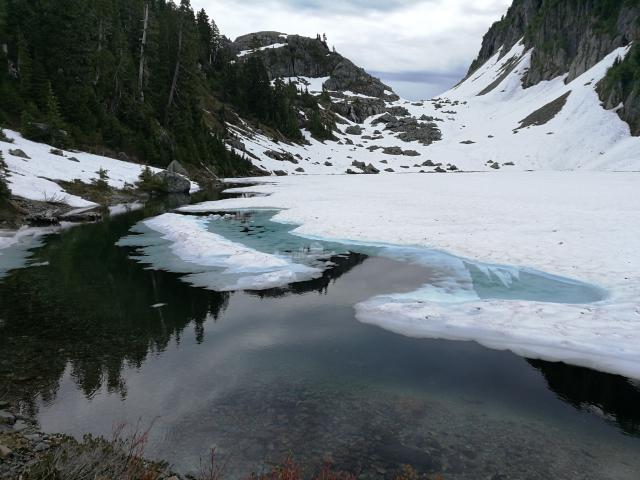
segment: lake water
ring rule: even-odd
[[[475,343],[411,339],[356,321],[353,306],[376,295],[409,292],[430,281],[438,273],[381,247],[316,242],[289,235],[290,228],[270,221],[273,212],[248,213],[210,222],[211,231],[266,253],[278,252],[310,266],[324,265],[320,277],[271,290],[247,292],[218,292],[207,289],[207,282],[219,283],[219,269],[209,269],[195,282],[180,268],[163,271],[176,264],[165,245],[156,239],[142,251],[133,245],[154,234],[137,223],[164,210],[162,206],[151,206],[96,224],[80,226],[49,237],[33,248],[29,267],[10,271],[0,282],[0,394],[19,398],[49,432],[110,434],[117,423],[152,425],[148,455],[169,460],[181,471],[195,470],[211,449],[216,447],[230,478],[259,470],[292,454],[310,470],[329,458],[337,467],[360,474],[361,478],[391,478],[400,465],[408,464],[425,474],[442,474],[444,479],[640,479],[640,385],[630,380],[582,368],[521,358],[508,352],[489,350]],[[482,265],[470,264],[474,291],[480,298],[524,298],[578,302],[596,300],[604,293],[590,286],[527,271],[515,283],[484,274]]]

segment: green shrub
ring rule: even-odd
[[[146,166],[142,171],[139,176],[139,180],[137,183],[137,187],[142,191],[149,193],[157,193],[163,191],[163,184],[161,180],[154,174],[150,167]]]

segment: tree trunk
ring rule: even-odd
[[[97,50],[96,71],[96,75],[94,81],[94,86],[98,85],[100,78],[100,56],[102,49],[102,45],[104,33],[103,19],[100,19],[98,27],[98,45]]]
[[[143,27],[143,32],[140,49],[139,77],[138,81],[139,85],[140,97],[141,102],[144,102],[144,80],[145,58],[145,52],[147,40],[147,35],[149,15],[149,4],[147,1],[145,4],[144,20]]]
[[[176,90],[177,83],[181,62],[182,39],[183,37],[183,27],[181,23],[179,31],[178,45],[176,65],[175,68],[171,87],[167,106],[165,114],[165,125],[168,123],[168,119],[170,110],[173,103],[174,97]]]

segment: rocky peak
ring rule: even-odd
[[[232,53],[241,61],[251,55],[261,55],[271,79],[280,78],[290,79],[298,77],[315,78],[326,78],[322,87],[335,96],[337,110],[343,115],[359,122],[368,116],[383,112],[386,107],[386,102],[395,101],[399,99],[392,89],[329,47],[326,42],[319,38],[311,38],[298,35],[289,35],[279,32],[266,31],[248,34],[237,38],[229,47]]]

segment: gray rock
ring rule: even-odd
[[[285,171],[279,170],[275,170],[273,173],[277,176],[286,176],[288,175]]]
[[[396,156],[403,155],[403,151],[402,148],[398,147],[386,147],[383,149],[383,153],[388,155],[392,155]]]
[[[35,212],[29,215],[25,219],[27,223],[33,226],[44,226],[57,225],[60,223],[60,219],[58,211],[54,210],[48,210],[40,212]]]
[[[299,167],[295,169],[296,172],[303,173],[305,172],[305,169],[301,167]]]
[[[385,171],[391,173],[395,172],[396,171],[392,168],[386,168]]]
[[[166,169],[169,172],[176,173],[183,176],[189,179],[189,175],[187,170],[176,160],[175,160],[170,163]]]
[[[58,156],[64,157],[64,153],[62,150],[53,148],[50,151],[51,154]]]
[[[29,428],[31,425],[26,422],[22,420],[19,420],[15,422],[13,426],[13,430],[17,432],[21,432]]]
[[[364,162],[354,161],[353,160],[352,165],[353,166],[363,171],[363,173],[368,174],[378,174],[381,172],[371,164],[366,165]]]
[[[165,171],[154,174],[153,178],[161,184],[161,188],[164,193],[173,194],[180,194],[178,193],[189,194],[191,187],[191,183],[187,178],[177,173]]]
[[[12,456],[13,453],[12,450],[5,446],[0,444],[0,459],[4,460]]]
[[[362,127],[358,125],[354,125],[356,126],[349,126],[345,131],[346,134],[351,135],[361,135],[364,131]]]
[[[334,165],[331,162],[327,161],[325,161],[324,164],[325,166],[330,167]]]
[[[394,116],[389,113],[385,113],[385,114],[376,119],[372,122],[372,125],[377,125],[382,123],[386,124],[399,122],[398,121],[397,117]]]
[[[34,449],[35,452],[42,452],[47,450],[51,447],[49,445],[43,442],[41,442],[36,445]]]
[[[428,160],[424,162],[423,162],[422,166],[427,167],[432,167],[436,166],[433,162],[432,160]]]
[[[20,158],[26,159],[30,159],[30,158],[23,150],[19,149],[10,149],[9,152],[10,155]]]
[[[69,157],[68,160],[73,162],[80,163],[80,160],[75,157]]]
[[[395,116],[408,116],[410,113],[407,108],[400,106],[396,106],[388,108],[387,107],[387,112]]]
[[[34,443],[42,442],[43,436],[39,434],[26,434],[28,435],[24,435],[24,438]]]
[[[295,158],[294,155],[288,152],[281,152],[270,150],[264,152],[265,155],[270,158],[279,161],[286,161],[295,164],[299,164],[298,159]]]
[[[421,155],[420,153],[414,150],[405,150],[404,152],[403,150],[403,155],[406,156],[412,157],[416,157]]]
[[[16,419],[15,415],[14,415],[10,412],[6,411],[2,410],[4,411],[0,411],[0,424],[8,425],[12,425],[15,423]]]

